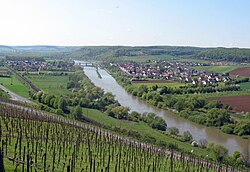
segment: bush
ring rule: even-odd
[[[188,119],[194,122],[204,125],[206,122],[206,117],[205,117],[201,115],[194,115],[189,117],[188,118]]]
[[[167,149],[172,150],[177,150],[178,149],[178,145],[173,143],[168,143],[167,145]]]
[[[206,139],[200,139],[199,142],[199,147],[202,148],[206,148],[208,145],[208,143]]]
[[[173,135],[175,135],[179,134],[179,129],[175,127],[172,127],[168,128],[169,133]]]
[[[222,125],[221,129],[224,133],[231,134],[235,133],[234,132],[235,125],[233,124],[228,124],[223,126]]]
[[[154,137],[147,135],[143,137],[143,141],[145,141],[145,142],[153,144],[156,143],[156,139]]]
[[[193,137],[189,131],[185,131],[183,134],[184,141],[190,141],[194,138]]]
[[[154,129],[156,129],[164,131],[166,130],[167,125],[165,121],[165,120],[160,117],[156,116],[158,117],[154,117],[156,118],[150,123],[150,126]]]
[[[62,109],[56,109],[55,112],[56,114],[64,116],[64,111],[63,113]]]

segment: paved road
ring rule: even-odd
[[[12,100],[14,100],[26,103],[34,104],[34,103],[26,98],[25,98],[14,93],[2,85],[0,83],[0,88],[10,95]]]

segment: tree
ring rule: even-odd
[[[235,124],[229,124],[222,126],[221,129],[224,133],[231,134],[235,133],[234,132]]]
[[[79,105],[75,107],[72,113],[72,115],[75,119],[79,120],[81,118],[82,114],[82,109]]]
[[[42,91],[38,91],[36,95],[38,101],[41,102],[42,101],[42,97],[44,93]]]
[[[131,112],[129,116],[129,120],[137,122],[138,121],[139,121],[141,115],[139,115],[141,114],[135,111],[134,111],[132,112]]]
[[[58,109],[61,109],[64,113],[67,109],[67,103],[65,99],[61,97],[58,102]]]
[[[227,149],[224,147],[220,145],[216,145],[213,143],[209,143],[208,145],[208,149],[211,153],[212,151],[212,153],[214,157],[218,162],[222,162],[227,158],[228,154],[228,149]]]
[[[1,172],[5,172],[4,163],[4,154],[2,148],[0,148],[0,170]]]
[[[150,88],[154,91],[156,91],[158,89],[158,85],[154,85]]]
[[[155,117],[154,121],[153,119],[152,122],[151,121],[150,126],[154,129],[156,129],[164,131],[166,130],[167,125],[165,121],[165,120],[160,117],[156,116],[158,117]]]
[[[175,105],[174,106],[175,109],[179,112],[185,108],[185,101],[181,99],[178,99]]]
[[[231,164],[235,167],[240,167],[238,166],[243,165],[243,162],[241,153],[239,151],[235,151],[231,157],[229,159],[230,164]]]
[[[83,107],[90,107],[90,100],[86,98],[81,98],[80,101],[80,106]]]
[[[175,135],[179,134],[179,129],[175,127],[172,127],[168,128],[169,133],[173,135]]]
[[[217,161],[222,162],[225,160],[228,155],[228,149],[227,149],[224,147],[220,145],[215,145],[213,151],[214,155],[217,160]]]
[[[199,146],[202,148],[206,148],[208,145],[208,143],[206,139],[200,139],[199,142]]]
[[[208,101],[208,102],[205,106],[205,108],[209,109],[216,108],[221,108],[222,106],[222,104],[218,101],[215,100],[211,101],[212,100]]]
[[[47,95],[45,98],[44,103],[49,106],[53,106],[53,104],[50,104],[51,100],[51,99],[55,97],[54,95]]]
[[[234,132],[241,136],[242,135],[250,135],[250,120],[243,120],[239,122],[238,122],[234,130]]]
[[[226,123],[230,122],[230,117],[227,111],[228,110],[223,109],[214,108],[210,110],[209,110],[207,114],[207,118],[206,123],[208,126],[221,126],[225,124]]]
[[[192,134],[188,131],[185,131],[183,134],[184,141],[191,141],[193,138]]]
[[[127,119],[129,110],[131,110],[127,107],[121,106],[117,106],[111,109],[112,114],[113,113],[115,118],[120,119]]]

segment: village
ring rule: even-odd
[[[149,64],[145,64],[133,62],[126,62],[118,64],[119,68],[123,71],[134,78],[131,80],[137,80],[158,79],[172,81],[177,81],[183,83],[191,83],[195,85],[199,84],[204,85],[211,85],[215,84],[219,82],[229,82],[233,80],[228,74],[223,74],[205,71],[206,70],[197,70],[192,67],[199,66],[206,66],[211,65],[206,63],[190,62],[174,62],[160,61],[162,62],[158,62]]]
[[[10,67],[17,71],[37,72],[42,71],[55,71],[53,70],[60,71],[68,71],[73,65],[73,63],[66,63],[62,61],[37,61],[30,59],[32,60],[9,60],[7,59],[5,64]]]

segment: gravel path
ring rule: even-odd
[[[0,88],[10,95],[12,100],[14,100],[26,103],[34,104],[34,103],[26,98],[25,98],[14,93],[2,85],[0,83]]]

